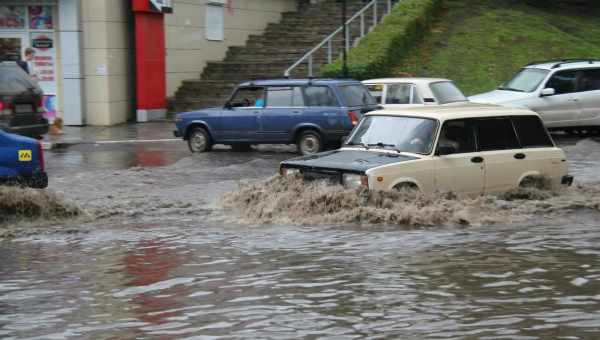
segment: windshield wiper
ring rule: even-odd
[[[496,88],[500,90],[505,90],[519,92],[526,92],[523,90],[509,87],[500,86],[500,87]]]
[[[369,150],[369,145],[366,144],[361,142],[362,143],[358,143],[350,142],[345,144],[345,145],[350,146],[360,146],[366,149],[367,150]]]
[[[375,146],[381,148],[388,148],[392,150],[398,152],[396,153],[400,153],[402,152],[400,149],[399,150],[395,144],[388,144],[381,142],[377,142],[379,143],[372,144],[368,144],[369,147]]]
[[[381,142],[377,142],[379,143],[367,144],[369,147],[373,146],[382,147],[380,148],[389,147],[394,147],[397,145],[393,144],[388,144]]]
[[[380,142],[379,143],[373,144],[368,144],[368,146],[376,146],[382,148],[386,148],[394,151],[399,154],[400,154],[405,151],[398,148],[396,145],[392,144],[388,144]]]

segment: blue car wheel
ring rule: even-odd
[[[197,127],[192,127],[188,135],[188,144],[189,148],[192,153],[198,153],[210,151],[212,147],[212,142],[209,134],[204,128],[196,126]]]
[[[313,130],[306,130],[301,132],[297,139],[297,143],[298,151],[303,155],[310,155],[321,152],[323,149],[323,144],[322,139],[319,133]]]

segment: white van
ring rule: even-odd
[[[568,175],[568,166],[563,150],[555,146],[537,114],[529,110],[486,105],[472,105],[411,108],[402,110],[383,110],[371,112],[364,116],[341,149],[293,159],[281,163],[280,173],[284,175],[299,174],[306,179],[326,179],[351,187],[366,187],[372,190],[417,189],[427,194],[438,190],[466,194],[499,193],[530,183],[530,179],[545,178],[551,187],[571,184],[574,178]]]

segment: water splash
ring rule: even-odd
[[[484,195],[475,197],[462,197],[449,192],[426,195],[418,193],[404,192],[370,191],[362,189],[348,189],[338,185],[332,185],[322,182],[307,182],[290,176],[286,177],[273,177],[264,181],[242,184],[239,190],[225,195],[221,202],[221,207],[226,211],[235,214],[237,222],[260,223],[325,224],[346,224],[415,227],[425,227],[449,225],[478,225],[522,223],[536,218],[557,217],[565,216],[577,209],[589,209],[600,212],[600,185],[579,186],[558,191],[553,191],[535,186],[513,190],[499,196]]]
[[[48,190],[38,190],[26,188],[14,187],[0,187],[0,226],[22,220],[34,220],[43,219],[47,221],[57,220],[81,215],[82,211],[77,205],[68,202],[60,195]]]

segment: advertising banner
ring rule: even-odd
[[[51,30],[54,28],[53,15],[53,6],[36,5],[34,6],[28,6],[29,29],[34,30]]]
[[[44,98],[43,105],[45,109],[45,117],[51,120],[56,116],[56,98],[57,90],[56,67],[56,43],[54,39],[54,34],[50,32],[31,33],[31,47],[35,50],[35,54],[33,60],[34,69],[31,75],[36,77],[40,86],[44,92]]]
[[[0,29],[26,29],[26,21],[25,6],[7,5],[0,5]]]
[[[54,34],[49,32],[37,33],[31,33],[31,47],[34,49],[35,53],[33,61],[34,69],[31,73],[35,76],[45,93],[50,94],[56,94],[56,80],[55,47]]]

